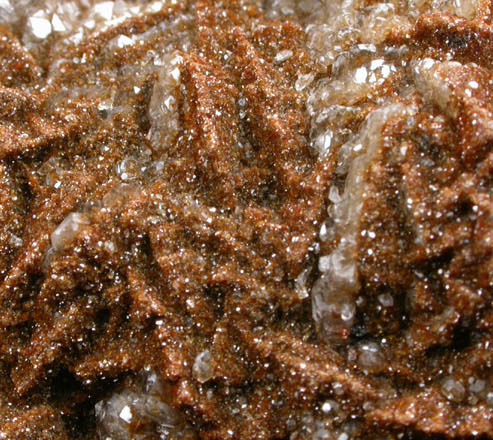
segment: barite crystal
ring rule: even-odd
[[[0,438],[49,440],[253,439],[338,440],[424,438],[493,438],[492,328],[493,210],[491,192],[493,121],[491,0],[189,0],[0,0]]]
[[[28,22],[32,32],[35,37],[39,39],[43,39],[47,37],[51,34],[52,30],[52,26],[48,18],[44,15],[43,11],[39,11],[29,18]]]
[[[67,249],[72,243],[83,226],[88,224],[88,220],[85,214],[77,212],[73,212],[68,215],[53,232],[51,235],[51,247],[57,252]]]
[[[189,425],[185,422],[182,415],[179,411],[164,402],[167,396],[161,380],[155,372],[147,371],[140,376],[134,385],[114,394],[108,398],[97,403],[94,410],[100,426],[99,434],[101,439],[122,440],[145,440],[153,438],[166,439],[184,439],[191,440],[195,438],[193,431]]]
[[[0,0],[0,16],[4,19],[2,20],[8,21],[10,16],[14,13],[14,9],[12,5],[9,0]]]
[[[94,6],[94,11],[96,15],[105,20],[109,20],[112,18],[113,14],[114,2],[112,1],[104,1],[102,2],[96,2]]]
[[[344,190],[341,196],[333,187],[329,194],[333,204],[331,215],[335,228],[335,233],[339,240],[338,247],[329,255],[321,256],[319,260],[319,268],[321,275],[315,283],[312,289],[312,307],[314,319],[328,339],[338,343],[342,342],[347,339],[354,321],[355,311],[355,297],[360,287],[357,266],[357,250],[356,243],[363,200],[365,193],[365,183],[364,176],[367,169],[380,144],[384,124],[389,118],[401,115],[412,114],[413,109],[408,109],[398,104],[394,104],[375,111],[369,115],[359,134],[344,147],[340,151],[349,151],[343,158],[340,167],[347,172]],[[352,146],[361,145],[356,151]]]
[[[193,366],[193,372],[196,379],[201,383],[205,383],[213,377],[213,369],[211,365],[211,358],[212,360],[211,354],[209,350],[204,350],[196,356]]]
[[[464,399],[466,394],[466,390],[464,386],[457,380],[452,376],[447,376],[442,380],[441,389],[446,398],[454,402],[460,402]]]
[[[369,373],[377,373],[382,371],[385,367],[385,359],[380,348],[378,344],[373,342],[362,343],[359,347],[358,360],[358,365],[364,372]]]
[[[315,74],[313,73],[310,73],[306,74],[299,74],[297,80],[295,84],[295,87],[297,91],[302,91],[308,87],[313,81],[315,78]]]
[[[178,53],[173,53],[167,56],[159,63],[163,65],[159,72],[159,80],[154,86],[153,93],[150,101],[149,110],[149,114],[151,125],[148,136],[155,148],[162,151],[172,140],[177,134],[179,128],[178,123],[177,94],[179,89],[180,79],[180,71],[179,67],[183,61],[182,56]]]
[[[274,62],[279,63],[281,63],[289,59],[293,54],[292,50],[284,50],[277,53],[274,59]]]

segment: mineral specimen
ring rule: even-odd
[[[83,440],[205,439],[376,440],[493,438],[493,184],[493,7],[490,0],[61,0],[0,0],[0,439]]]

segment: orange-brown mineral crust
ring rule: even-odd
[[[0,1],[0,439],[162,440],[167,439],[312,440],[493,438],[493,6],[489,0],[425,1],[220,0]]]

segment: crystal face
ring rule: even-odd
[[[77,234],[84,224],[87,224],[87,217],[80,213],[72,213],[67,216],[51,235],[51,243],[52,247],[55,251],[59,251],[63,250],[69,246],[75,239]]]
[[[0,438],[53,440],[244,439],[337,440],[493,438],[493,329],[493,152],[493,8],[490,0],[111,0],[0,0]]]
[[[173,438],[188,439],[195,438],[192,429],[183,419],[179,411],[165,403],[167,397],[161,381],[155,372],[146,371],[139,379],[140,384],[131,388],[125,388],[119,393],[113,394],[110,399],[98,402],[95,407],[95,413],[100,425],[100,437],[106,439],[124,440],[129,439],[138,440],[152,438],[169,439]]]

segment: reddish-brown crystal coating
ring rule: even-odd
[[[313,41],[308,43],[304,12],[285,18],[269,18],[267,2],[243,0],[168,1],[160,10],[143,12],[84,38],[63,44],[52,35],[35,46],[21,38],[22,22],[0,30],[0,439],[92,439],[113,435],[98,426],[97,402],[107,402],[121,390],[138,390],[143,370],[160,376],[162,405],[177,408],[178,426],[167,438],[236,439],[334,439],[493,438],[493,199],[493,122],[492,23],[487,1],[474,20],[443,13],[423,14],[409,26],[390,28],[372,49],[361,34],[354,42],[368,52],[405,47],[402,68],[358,99],[350,87],[339,95],[341,107],[358,109],[343,116],[343,141],[319,155],[314,147],[313,127],[331,123],[310,118],[306,100],[332,78],[346,74],[314,58]],[[354,282],[312,303],[309,294],[336,286],[337,274],[323,275],[341,249],[348,253]],[[336,298],[350,305],[345,327],[313,309]],[[134,418],[127,426],[129,439],[160,438],[144,420]],[[364,52],[351,61],[358,70],[368,61]],[[322,239],[328,213],[334,235]],[[354,6],[364,11],[377,2],[361,1]],[[332,215],[339,205],[349,211]],[[357,83],[368,74],[360,69]]]

